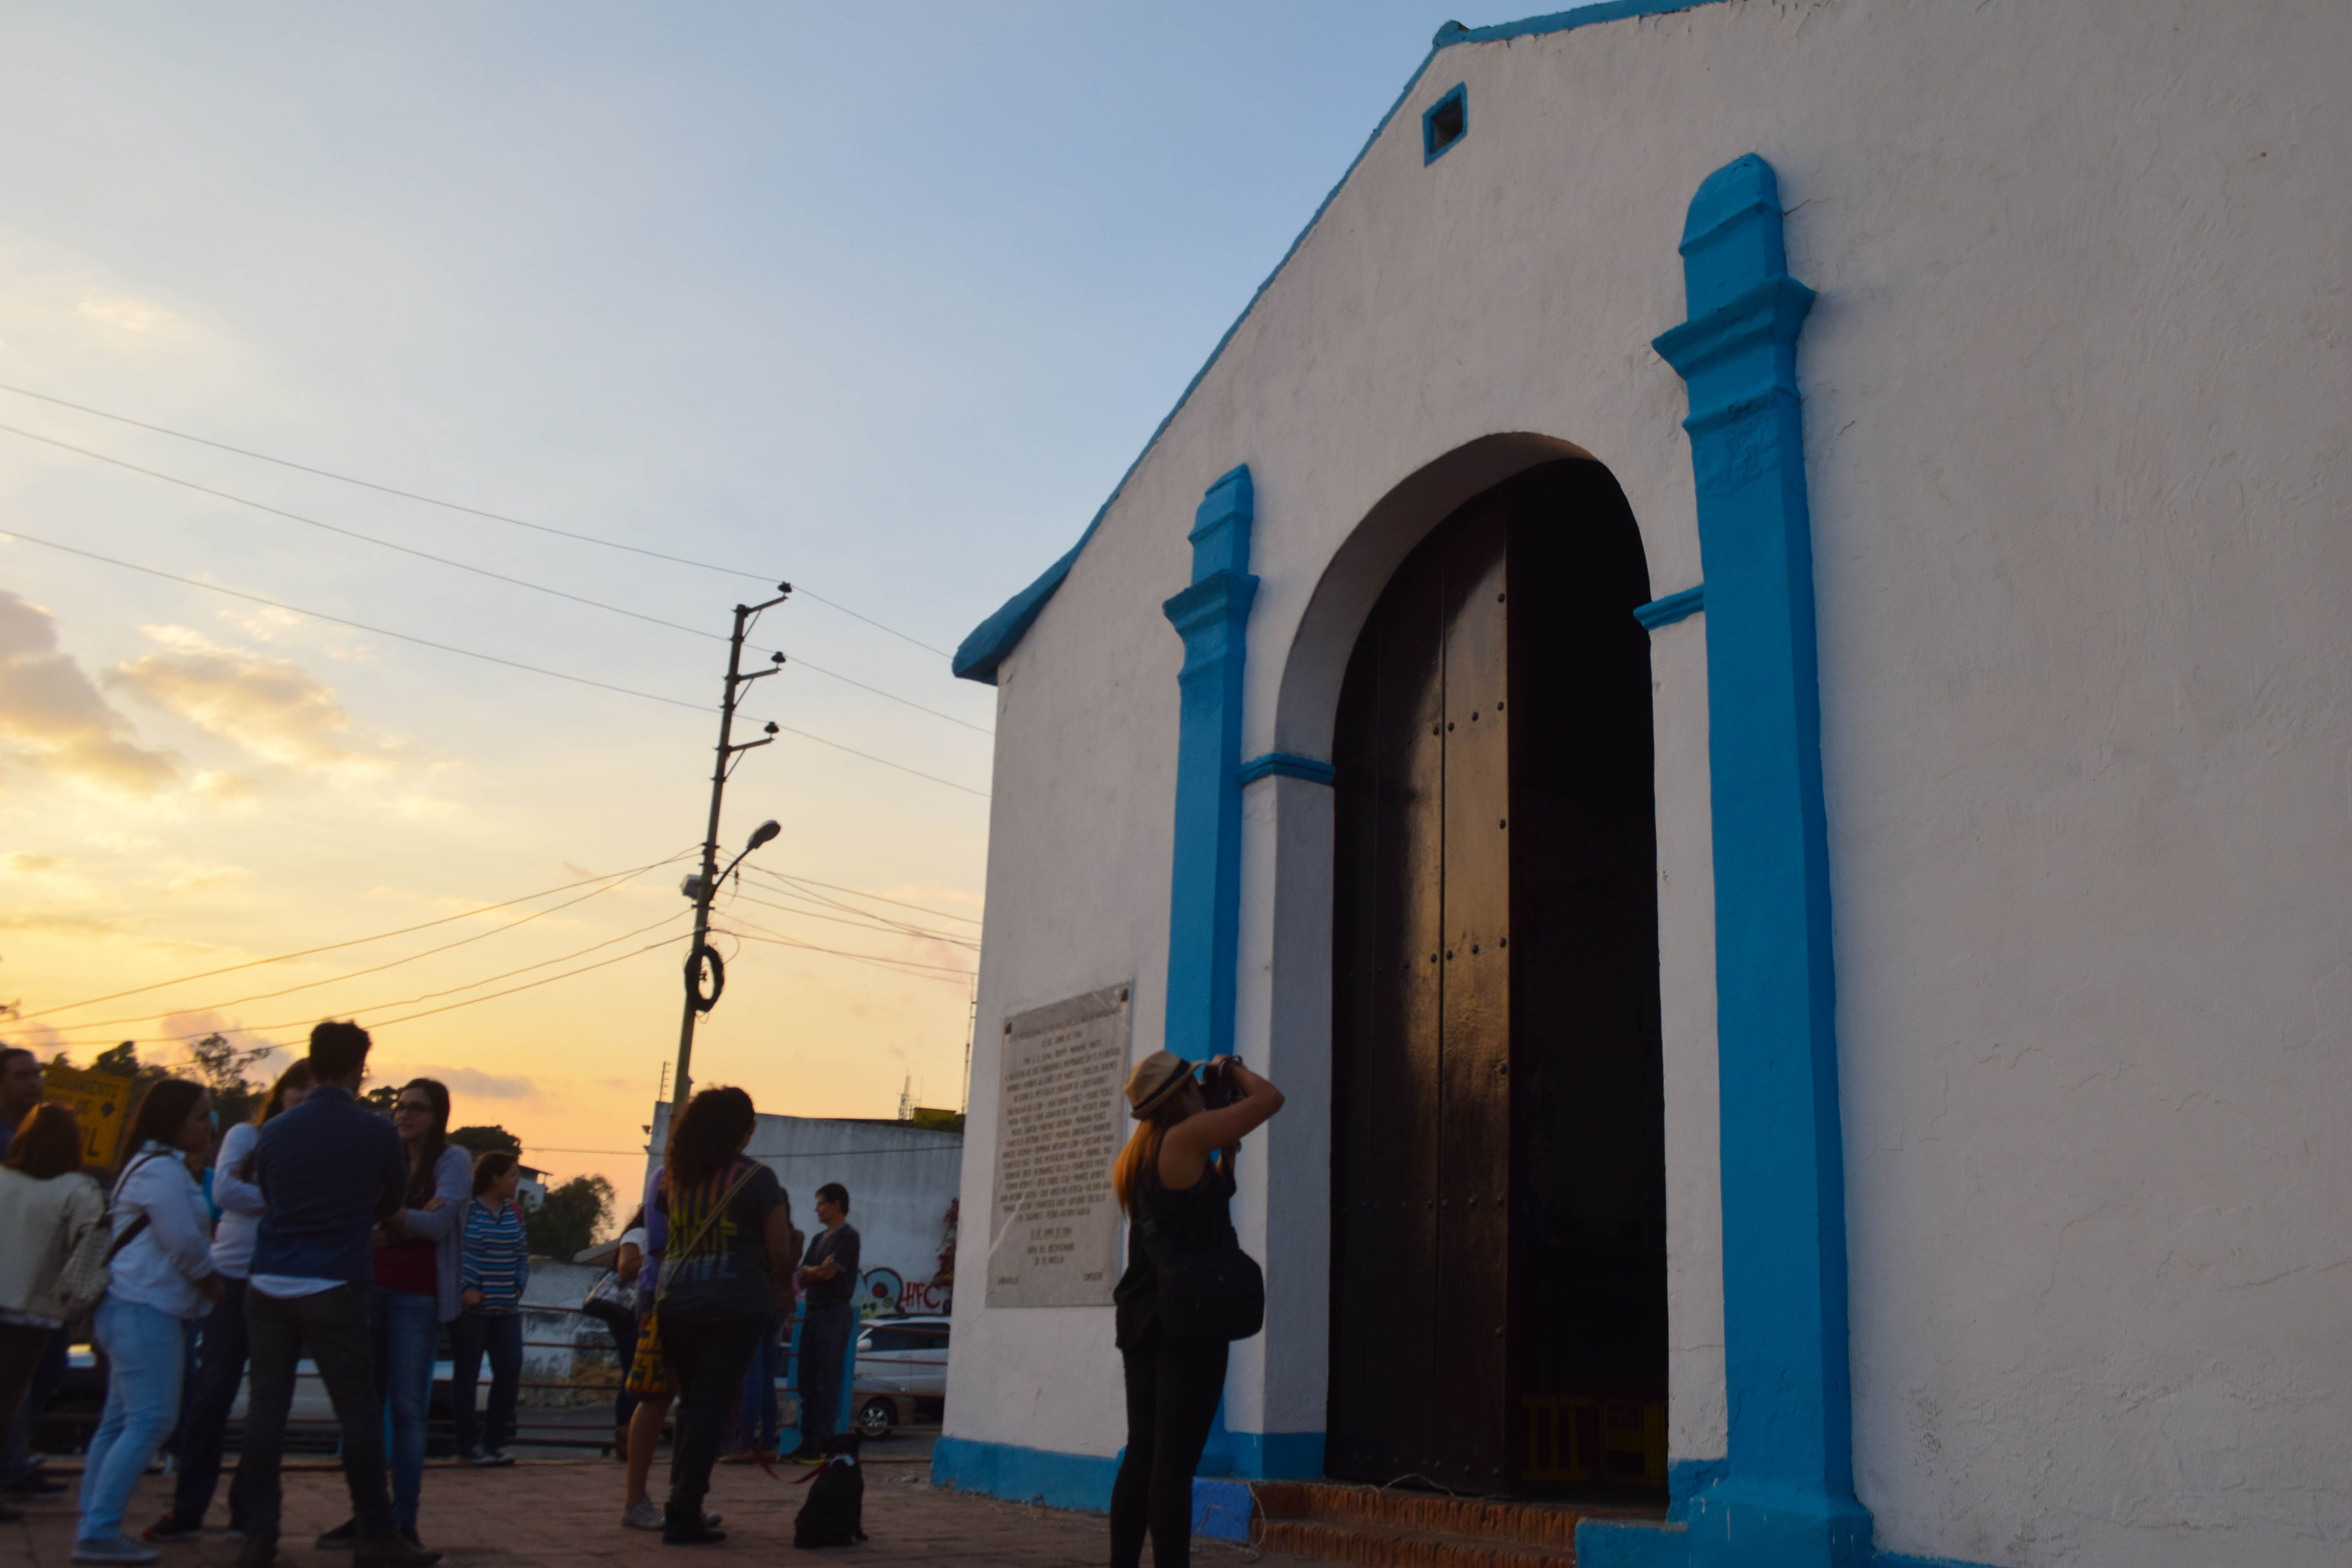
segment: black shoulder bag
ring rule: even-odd
[[[1262,1329],[1265,1313],[1265,1285],[1261,1267],[1242,1249],[1229,1225],[1219,1247],[1202,1253],[1179,1254],[1159,1231],[1147,1192],[1138,1205],[1136,1223],[1158,1277],[1157,1313],[1160,1329],[1171,1341],[1191,1342],[1233,1342],[1255,1337]]]

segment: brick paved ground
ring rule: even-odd
[[[620,1528],[621,1469],[610,1460],[524,1462],[506,1470],[428,1466],[420,1530],[428,1544],[445,1549],[451,1567],[546,1568],[587,1563],[693,1568],[774,1568],[781,1554],[789,1557],[793,1516],[803,1493],[797,1485],[778,1485],[756,1467],[721,1467],[708,1506],[723,1513],[730,1540],[719,1548],[662,1549],[656,1535]],[[1103,1519],[932,1489],[923,1464],[870,1464],[866,1505],[866,1545],[796,1560],[816,1563],[834,1558],[896,1563],[968,1564],[974,1568],[1065,1568],[1104,1563],[1108,1554]],[[338,1559],[311,1549],[310,1536],[340,1521],[349,1510],[339,1473],[308,1468],[288,1474],[283,1563],[288,1568],[331,1567]],[[32,1505],[24,1524],[0,1526],[0,1565],[61,1568],[68,1562],[75,1516],[70,1492],[59,1502]],[[197,1542],[161,1547],[161,1568],[226,1568],[236,1561],[236,1544],[215,1531]],[[1258,1554],[1227,1543],[1196,1540],[1194,1556],[1201,1568],[1304,1568],[1300,1559]],[[168,1502],[168,1479],[151,1476],[140,1487],[128,1518],[135,1527],[152,1521]],[[780,1469],[789,1483],[803,1472]]]

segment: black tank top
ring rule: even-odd
[[[1200,1180],[1189,1188],[1171,1191],[1160,1184],[1156,1156],[1146,1167],[1137,1195],[1139,1204],[1149,1210],[1161,1238],[1178,1254],[1209,1252],[1229,1244],[1234,1236],[1228,1207],[1235,1181],[1223,1161],[1212,1161]],[[1118,1347],[1123,1351],[1138,1347],[1156,1323],[1159,1276],[1139,1224],[1129,1223],[1127,1267],[1114,1291]]]

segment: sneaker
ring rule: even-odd
[[[313,1545],[320,1551],[348,1550],[353,1548],[358,1541],[355,1517],[317,1536]]]
[[[478,1467],[494,1466],[499,1461],[488,1451],[478,1446],[464,1452],[460,1457],[464,1463]]]
[[[75,1541],[71,1550],[71,1560],[77,1563],[143,1564],[157,1562],[159,1554],[152,1548],[120,1533],[110,1538]]]
[[[691,1521],[671,1510],[665,1510],[662,1541],[665,1545],[699,1545],[722,1543],[726,1538],[724,1531],[714,1529],[707,1522],[709,1515],[702,1515],[700,1519]]]
[[[514,1459],[504,1448],[488,1449],[483,1462],[492,1467],[507,1467],[515,1464]]]
[[[142,1531],[141,1539],[149,1542],[163,1542],[194,1541],[200,1536],[202,1530],[202,1518],[185,1518],[175,1511],[167,1514]]]
[[[628,1507],[621,1517],[623,1527],[646,1531],[658,1531],[664,1527],[663,1509],[647,1497]]]
[[[398,1534],[402,1542],[413,1550],[421,1552],[425,1550],[415,1526],[410,1525],[399,1528]]]

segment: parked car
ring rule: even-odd
[[[867,1322],[856,1344],[856,1426],[862,1436],[871,1438],[888,1436],[895,1427],[940,1419],[944,1407],[950,1320],[945,1315],[877,1319]]]

